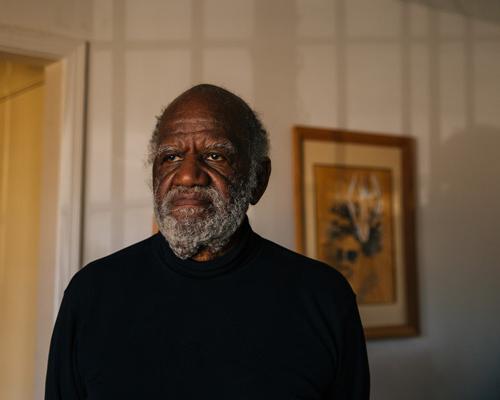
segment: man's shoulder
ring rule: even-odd
[[[300,280],[304,285],[312,285],[317,288],[325,287],[341,295],[353,295],[352,289],[346,278],[338,271],[334,268],[323,262],[306,256],[291,250],[279,244],[263,238],[265,251],[264,256],[272,260],[274,268],[281,274],[285,276],[293,276]]]
[[[142,267],[147,263],[151,256],[152,243],[154,236],[150,237],[121,249],[101,258],[91,261],[74,274],[68,286],[67,291],[72,290],[79,290],[93,286],[100,285],[119,280],[131,275]]]

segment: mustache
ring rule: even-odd
[[[160,203],[163,209],[168,212],[172,206],[173,202],[180,199],[190,199],[204,201],[210,204],[209,208],[213,208],[222,199],[221,195],[215,188],[211,187],[205,187],[199,186],[189,187],[177,186],[168,191],[164,197],[160,199]]]
[[[194,186],[196,187],[176,187],[172,189],[167,193],[165,197],[165,201],[170,202],[182,198],[187,198],[197,200],[210,200],[213,196],[212,190],[213,192],[213,188]]]

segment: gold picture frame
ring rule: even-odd
[[[370,339],[379,338],[413,336],[418,335],[418,315],[415,234],[414,140],[409,137],[296,126],[294,132],[295,197],[296,215],[296,240],[297,250],[307,256],[321,260],[340,271],[348,280],[356,294],[360,313],[366,336]]]

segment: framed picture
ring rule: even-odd
[[[380,338],[418,335],[418,319],[415,234],[414,141],[408,137],[296,126],[294,130],[295,197],[296,209],[296,243],[299,252],[322,261],[341,272],[348,280],[356,294],[360,314],[367,338]]]

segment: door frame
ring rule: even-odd
[[[52,75],[52,79],[46,79],[46,85],[54,86],[46,89],[46,93],[56,93],[55,99],[46,97],[44,101],[58,101],[58,107],[46,107],[59,115],[44,116],[44,132],[43,165],[41,173],[42,183],[50,182],[50,190],[42,190],[39,267],[38,271],[37,318],[34,399],[43,398],[48,349],[53,326],[64,291],[71,277],[81,268],[82,258],[83,206],[85,146],[87,81],[88,75],[88,41],[16,27],[0,26],[0,51],[11,54],[42,58],[59,65],[57,76]]]

